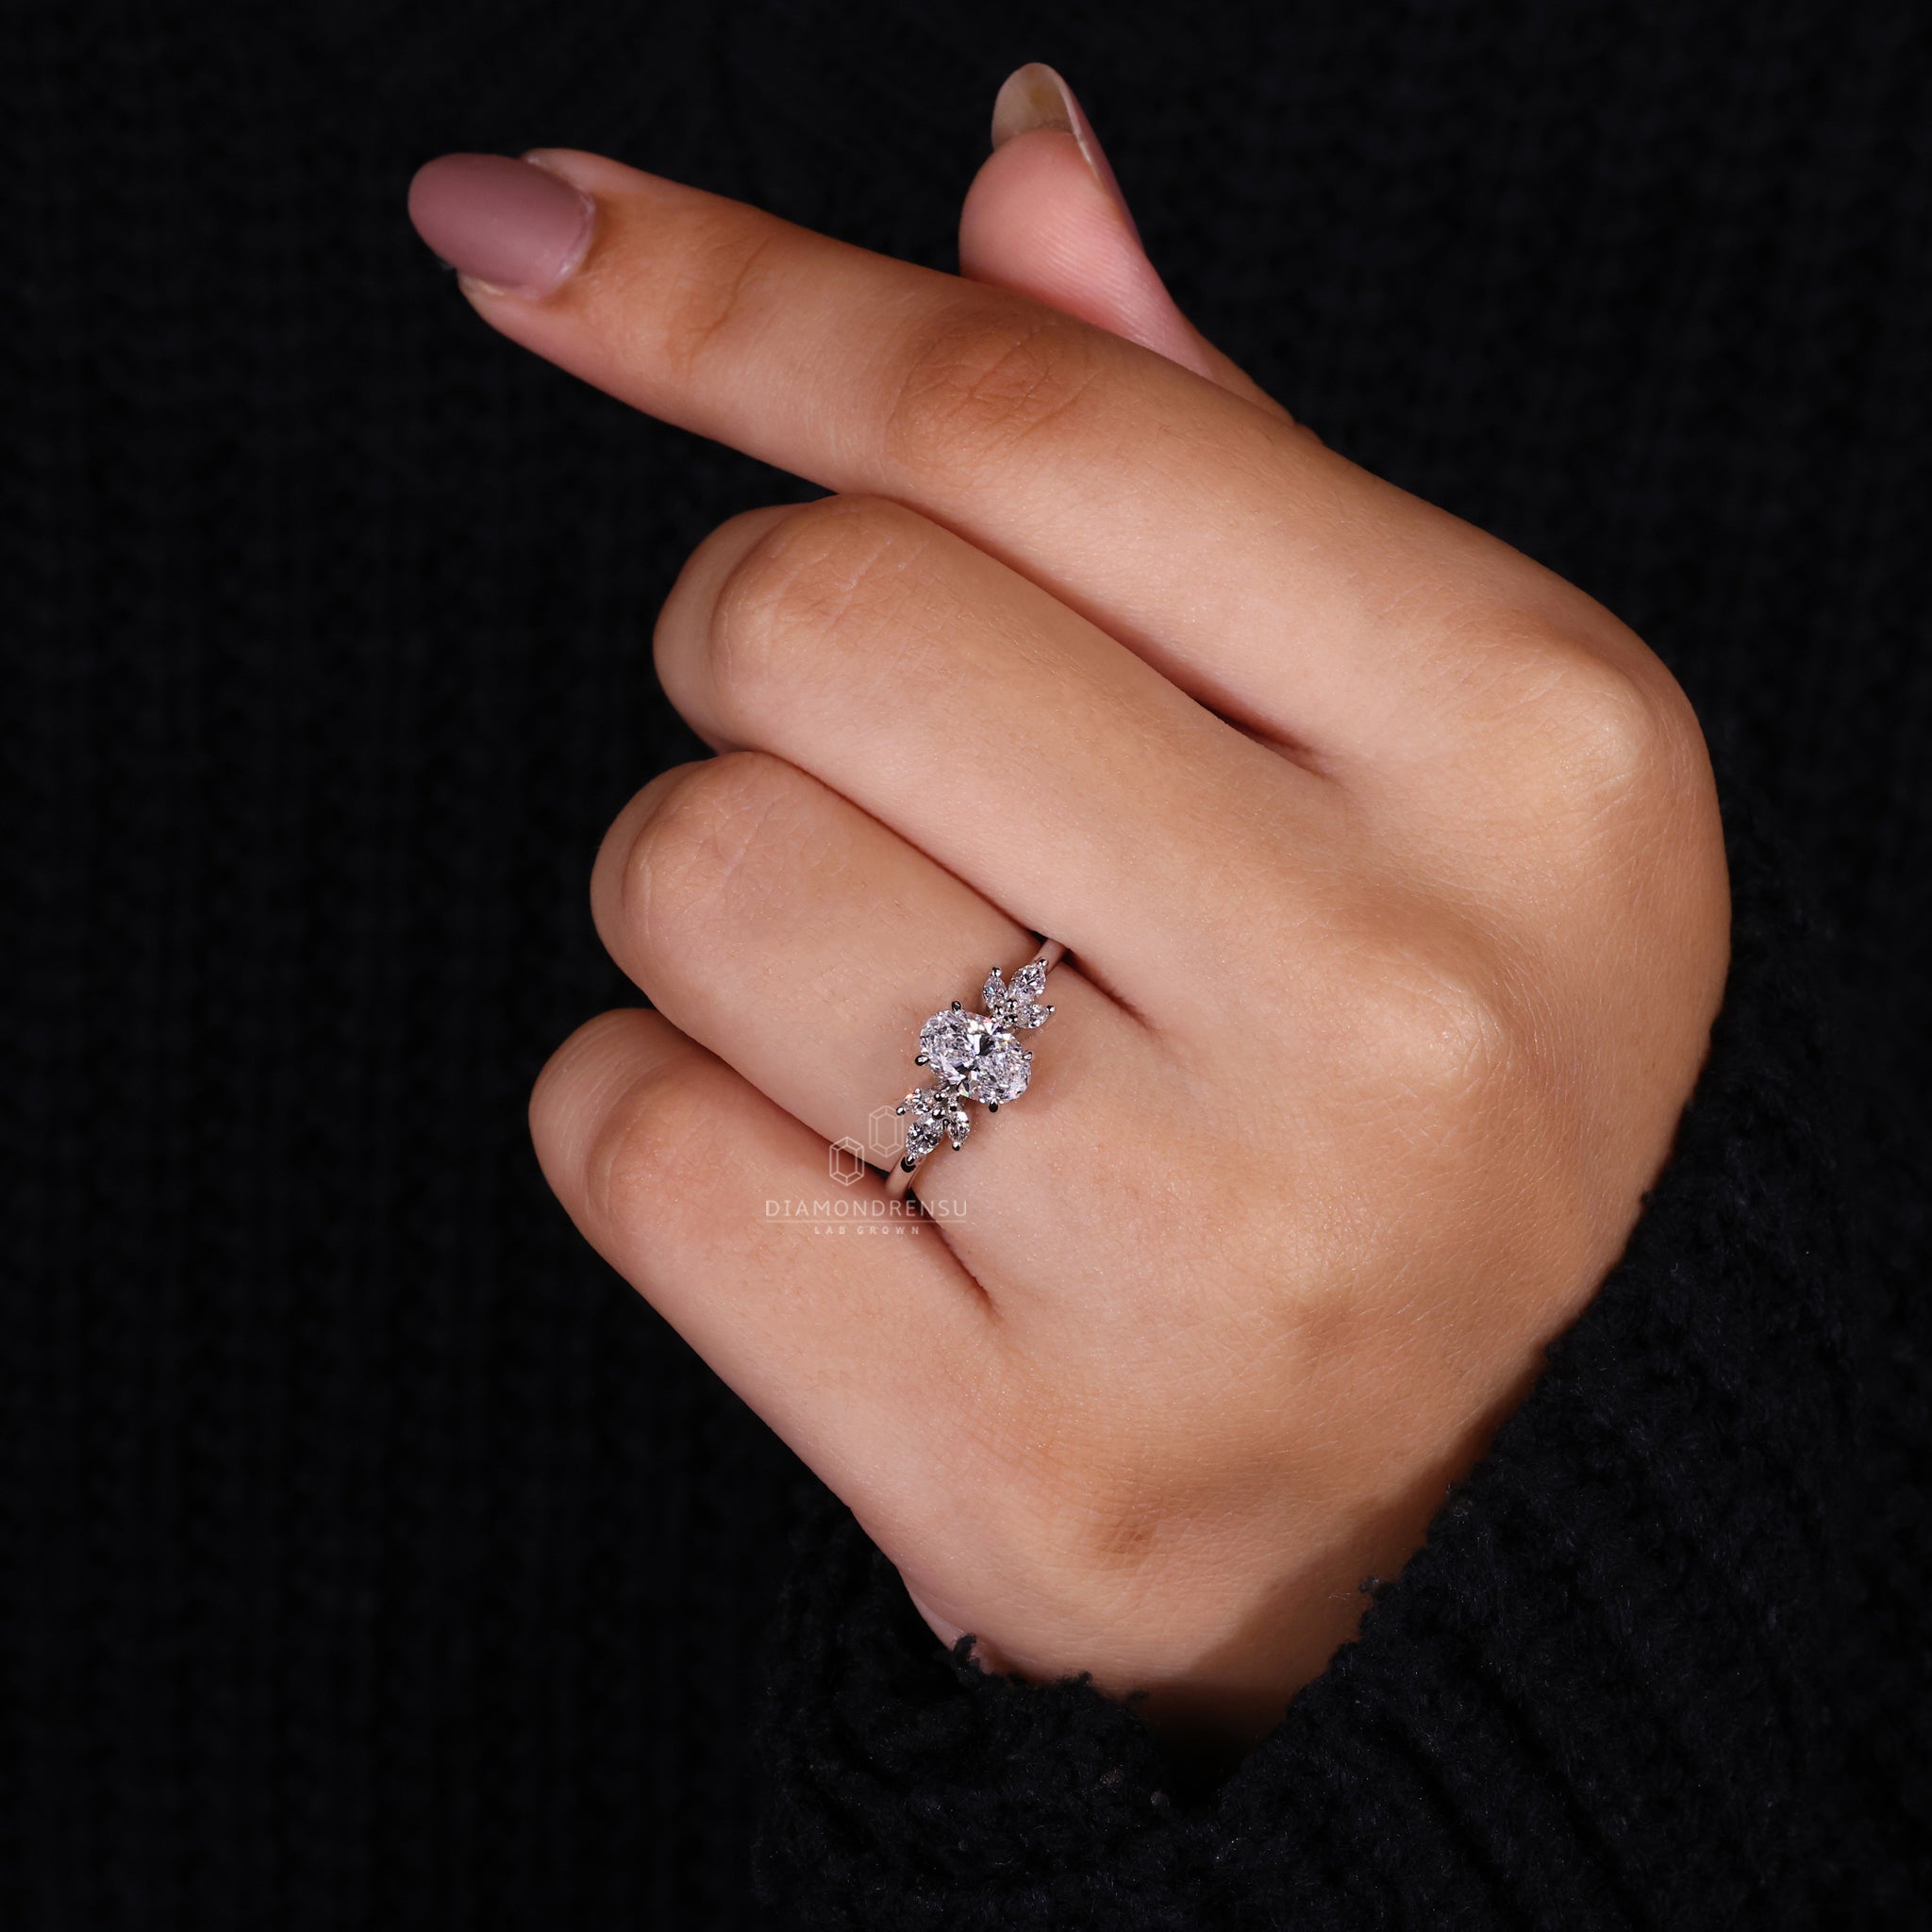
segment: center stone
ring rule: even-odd
[[[953,1085],[968,1079],[981,1057],[994,1047],[1000,1030],[983,1015],[949,1008],[931,1017],[920,1033],[920,1050],[943,1083]]]
[[[998,1106],[1024,1093],[1030,1078],[1031,1055],[1015,1042],[1008,1032],[985,1016],[953,1008],[932,1016],[921,1030],[920,1047],[925,1060],[945,1087],[963,1085],[966,1093],[980,1103]]]

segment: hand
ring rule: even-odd
[[[1366,1576],[1391,1577],[1619,1255],[1698,1071],[1726,971],[1728,906],[1714,789],[1692,711],[1663,666],[1603,608],[1515,552],[1330,453],[1174,315],[1150,269],[1097,298],[1090,276],[1063,288],[1000,219],[1016,196],[1085,193],[1087,239],[1138,254],[1063,134],[1036,132],[998,151],[968,204],[968,249],[1006,289],[894,262],[587,153],[434,165],[418,180],[418,221],[445,255],[495,274],[464,288],[494,328],[641,408],[815,480],[836,494],[734,517],[696,549],[660,615],[655,651],[665,691],[719,756],[653,779],[611,827],[591,885],[600,935],[657,1009],[608,1012],[574,1034],[541,1075],[531,1115],[543,1172],[582,1231],[855,1510],[941,1637],[974,1632],[986,1660],[1039,1677],[1084,1670],[1176,1733],[1257,1736],[1357,1625]],[[920,1023],[1033,952],[1036,933],[1066,942],[1028,1092],[930,1169],[948,1217],[877,1238],[815,1236],[766,1205],[827,1197],[826,1147],[906,1093]]]

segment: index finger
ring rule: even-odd
[[[582,191],[595,212],[558,286],[536,295],[464,281],[481,315],[508,337],[637,408],[839,491],[891,495],[969,538],[1114,635],[1214,709],[1268,734],[1346,751],[1357,741],[1385,745],[1391,694],[1423,683],[1411,630],[1387,623],[1391,571],[1444,579],[1442,549],[1474,541],[1521,564],[1514,553],[1347,462],[1287,422],[1156,354],[1019,294],[889,258],[815,233],[754,208],[576,150],[538,150],[526,158]],[[502,158],[451,156],[424,169],[411,194],[420,227],[436,246],[438,171]],[[448,194],[473,192],[449,174]]]

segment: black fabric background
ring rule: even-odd
[[[800,486],[623,410],[485,331],[407,226],[402,196],[414,165],[449,148],[592,147],[942,268],[999,80],[1024,58],[1052,59],[1082,95],[1175,295],[1208,333],[1345,453],[1522,545],[1617,608],[1683,678],[1729,764],[1771,797],[1836,939],[1837,1022],[1870,1242],[1908,1274],[1927,1253],[1919,1154],[1931,1057],[1922,1008],[1932,664],[1926,555],[1932,33],[1920,7],[1400,4],[1274,9],[981,6],[322,5],[236,10],[95,1],[27,12],[0,49],[6,248],[0,840],[7,885],[5,1345],[0,1345],[0,1922],[19,1929],[742,1926],[761,1644],[803,1489],[791,1458],[577,1239],[538,1179],[522,1112],[536,1068],[575,1023],[626,994],[591,934],[584,885],[601,830],[639,783],[699,749],[660,701],[648,665],[650,622],[685,552],[722,517]],[[1905,1775],[1907,1659],[1879,1655],[1864,1676],[1874,1779]],[[1921,1408],[1918,1345],[1901,1326],[1882,1370]],[[1869,1531],[1924,1553],[1924,1505]],[[1873,1457],[1924,1454],[1881,1429]]]

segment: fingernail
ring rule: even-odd
[[[417,171],[408,193],[408,215],[421,238],[439,258],[467,279],[525,296],[540,296],[555,289],[575,270],[588,246],[594,212],[592,202],[572,184],[527,161],[496,155],[453,154],[432,160]]]
[[[1118,208],[1138,242],[1141,240],[1137,225],[1101,145],[1074,94],[1056,70],[1043,62],[1024,64],[1007,78],[997,94],[993,110],[991,139],[994,150],[1020,135],[1047,128],[1073,134],[1095,179]]]

